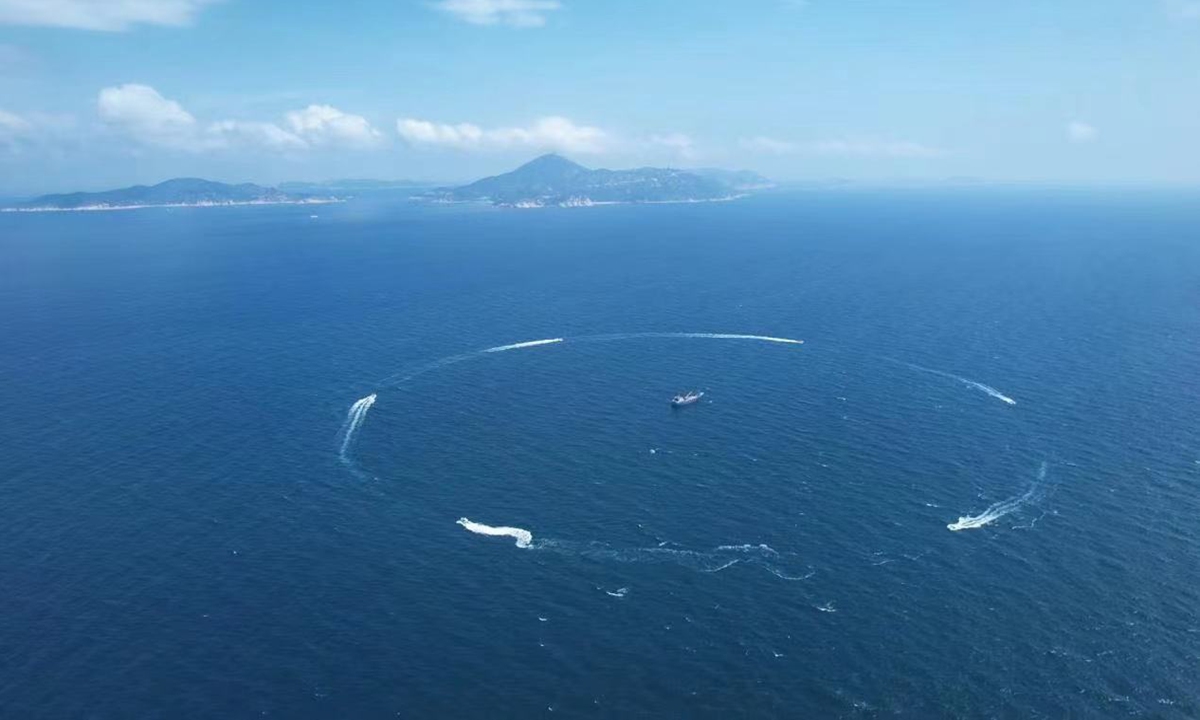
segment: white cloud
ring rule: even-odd
[[[310,105],[305,109],[288,113],[285,120],[294,134],[316,145],[334,144],[354,147],[367,148],[380,144],[383,139],[382,134],[377,130],[362,116],[345,113],[329,105]]]
[[[49,26],[104,31],[123,31],[136,24],[178,26],[190,24],[202,8],[221,0],[0,0],[0,24]]]
[[[210,124],[205,130],[205,135],[199,138],[199,147],[218,148],[240,145],[277,150],[302,150],[308,148],[308,143],[300,137],[272,123],[249,121],[225,120]]]
[[[71,115],[51,114],[39,112],[30,112],[19,114],[0,109],[0,150],[19,153],[36,148],[57,152],[76,146],[79,136],[74,119]]]
[[[414,144],[432,144],[463,148],[477,146],[483,135],[482,129],[475,125],[466,123],[456,125],[438,124],[428,121],[406,118],[397,120],[397,131],[406,140]]]
[[[103,121],[144,143],[184,149],[188,149],[195,145],[197,120],[177,102],[165,98],[152,87],[138,84],[127,84],[101,89],[97,103],[98,112]]]
[[[670,133],[663,135],[652,135],[649,141],[651,145],[668,149],[676,154],[681,159],[690,161],[695,159],[698,155],[693,139],[688,135],[681,133]]]
[[[0,138],[9,138],[25,134],[33,128],[30,123],[22,117],[13,113],[0,109]]]
[[[13,113],[0,109],[0,151],[16,152],[28,137],[33,129],[32,124],[24,118]]]
[[[327,105],[311,105],[304,109],[287,113],[284,124],[249,120],[228,119],[202,124],[177,102],[164,97],[153,88],[145,85],[129,84],[102,89],[97,99],[100,118],[113,129],[142,144],[192,152],[237,148],[287,152],[319,147],[369,148],[381,143],[384,138],[363,117],[346,113]]]
[[[798,143],[761,136],[740,139],[739,146],[744,150],[761,154],[778,155],[798,154],[892,158],[927,158],[936,157],[946,154],[943,150],[916,142],[906,141],[892,141],[873,139],[835,139],[804,143]]]
[[[598,127],[577,125],[565,117],[552,116],[540,118],[527,127],[503,127],[486,129],[472,123],[441,124],[419,119],[402,118],[397,121],[397,132],[410,144],[441,146],[464,150],[500,150],[516,148],[555,150],[569,153],[592,154],[604,152],[610,143],[609,135]]]
[[[1080,144],[1084,144],[1092,142],[1098,138],[1099,132],[1096,128],[1089,124],[1079,121],[1072,121],[1066,125],[1066,132],[1068,140],[1073,143]]]
[[[546,13],[560,9],[561,3],[556,0],[441,0],[434,5],[439,9],[451,14],[466,22],[479,25],[490,25],[503,24],[519,27],[540,27],[546,23]]]

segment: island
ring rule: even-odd
[[[320,204],[340,201],[337,197],[287,192],[274,188],[248,183],[234,185],[194,178],[176,178],[152,186],[140,185],[115,190],[46,195],[3,209],[9,212],[118,210],[157,207],[199,207],[282,204]]]
[[[482,202],[504,207],[529,208],[552,207],[580,207],[626,203],[692,203],[731,200],[773,185],[769,180],[753,172],[724,170],[715,168],[683,169],[645,167],[625,170],[590,169],[552,152],[537,158],[512,171],[455,187],[439,187],[412,195],[415,199],[441,203]],[[341,180],[320,183],[306,182],[283,183],[279,188],[248,183],[229,184],[196,178],[177,178],[154,185],[138,185],[114,190],[46,195],[0,208],[0,212],[98,211],[152,208],[300,204],[324,204],[367,195],[381,196],[398,191],[410,192],[431,187],[415,181]]]
[[[557,154],[550,153],[537,158],[508,173],[485,178],[464,186],[436,189],[420,197],[433,202],[488,202],[498,206],[524,208],[589,206],[622,203],[673,203],[722,201],[741,197],[751,190],[770,186],[770,181],[754,173],[713,169],[689,170],[647,167],[624,170],[590,169]]]

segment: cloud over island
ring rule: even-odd
[[[516,148],[526,148],[536,150],[552,150],[581,154],[598,154],[606,151],[611,145],[611,136],[601,128],[577,124],[567,118],[559,116],[548,116],[537,119],[525,126],[506,126],[487,128],[471,123],[447,124],[412,118],[402,118],[397,121],[397,131],[402,138],[414,146],[438,146],[464,150],[504,150]]]
[[[198,152],[234,147],[243,147],[282,151],[300,151],[320,147],[359,149],[375,147],[384,143],[384,136],[362,116],[346,113],[331,106],[314,104],[286,114],[282,123],[235,119],[225,119],[202,123],[176,101],[165,97],[151,86],[133,83],[101,89],[97,99],[97,113],[107,127],[136,143],[189,152]]]
[[[0,24],[56,27],[97,31],[115,32],[127,30],[136,25],[184,26],[191,24],[202,9],[222,0],[0,0]]]
[[[440,10],[468,23],[476,25],[506,25],[514,27],[540,27],[546,24],[547,13],[561,9],[561,3],[556,0],[441,0],[433,5]]]

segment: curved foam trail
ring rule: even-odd
[[[1012,398],[1004,394],[995,388],[988,385],[946,372],[910,363],[905,363],[909,368],[922,372],[924,372],[956,380],[963,383],[969,387],[979,390],[1010,405],[1015,405],[1016,401]]]
[[[1003,517],[1017,510],[1024,505],[1040,496],[1047,469],[1046,463],[1042,463],[1037,475],[1037,479],[1031,488],[1021,495],[994,504],[986,509],[980,514],[972,516],[962,516],[956,521],[947,525],[948,530],[955,532],[970,529],[974,529],[986,526]]]
[[[662,336],[669,337],[744,340],[752,340],[785,344],[803,345],[805,341],[795,339],[769,336],[742,334],[716,333],[666,333]]]
[[[712,339],[756,341],[795,345],[804,345],[804,340],[772,336],[745,334],[722,333],[684,332],[643,332],[639,333],[625,333],[581,336],[571,339],[575,341],[605,342],[638,339],[672,338],[691,339]]]
[[[516,546],[520,548],[530,548],[533,538],[532,533],[525,529],[503,526],[495,527],[471,521],[465,517],[459,519],[457,523],[468,531],[476,534],[492,536],[505,536],[514,538]]]
[[[398,373],[382,379],[379,384],[392,386],[404,383],[424,374],[458,363],[475,358],[482,354],[497,353],[564,342],[564,338],[548,338],[493,347],[444,357],[414,368],[406,373]]]
[[[964,381],[971,386],[981,390],[991,396],[1011,405],[1015,405],[1016,401],[990,386],[973,381]]]
[[[345,460],[347,451],[366,417],[367,413],[376,401],[378,394],[371,394],[353,403],[348,412],[344,427],[344,432],[340,452],[341,457]]]
[[[613,341],[649,338],[685,338],[743,340],[795,345],[804,345],[804,340],[771,336],[727,333],[667,332],[644,332],[581,336],[569,339],[584,342]],[[446,357],[432,362],[405,373],[398,373],[382,379],[379,383],[390,386],[406,382],[428,372],[484,354],[497,353],[565,342],[569,338],[557,337],[509,344]]]
[[[782,554],[767,545],[725,545],[706,551],[667,547],[661,545],[654,547],[614,547],[606,543],[565,541],[542,538],[532,549],[602,561],[622,563],[673,564],[704,573],[719,573],[737,565],[748,565],[761,567],[780,579],[793,581],[806,580],[814,575],[811,570],[805,574],[794,574],[791,567],[802,567],[797,557],[787,554]]]
[[[445,357],[424,364],[407,371],[394,374],[380,380],[379,384],[387,386],[398,386],[419,376],[445,367],[450,365],[472,359],[479,353],[470,352]]]
[[[489,348],[481,351],[487,353],[494,353],[559,343],[563,342],[565,338],[550,338],[505,345]]]

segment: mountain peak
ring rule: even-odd
[[[537,207],[548,205],[572,206],[620,202],[688,202],[729,199],[739,194],[739,190],[721,178],[711,178],[687,171],[659,168],[640,168],[629,170],[588,169],[555,153],[547,153],[508,173],[482,179],[465,186],[439,189],[432,194],[440,200],[457,201],[488,201],[498,205]]]
[[[575,174],[588,171],[586,168],[556,153],[552,152],[540,156],[518,167],[514,172],[519,173],[535,173],[560,176],[570,174]]]

